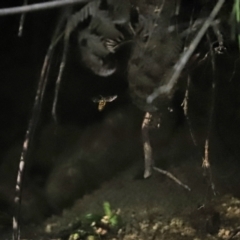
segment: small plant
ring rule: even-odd
[[[92,222],[91,226],[92,226],[96,234],[101,235],[101,236],[106,235],[109,231],[113,230],[117,230],[120,228],[121,224],[121,218],[119,214],[120,214],[120,210],[114,211],[116,210],[112,210],[109,202],[104,202],[103,205],[104,214],[101,218],[100,221],[96,221]]]
[[[109,202],[105,201],[104,203],[103,201],[103,215],[91,213],[86,214],[83,218],[82,220],[82,224],[81,229],[78,229],[75,231],[69,236],[68,240],[79,240],[84,239],[91,240],[95,240],[99,239],[100,236],[105,236],[109,231],[113,231],[117,230],[121,227],[122,223],[122,222],[119,209],[116,211],[111,209],[111,206]]]
[[[112,227],[119,227],[121,224],[121,218],[119,214],[120,214],[120,210],[118,209],[117,211],[111,210],[111,207],[109,202],[104,202],[103,205],[103,207],[105,215],[103,218],[108,219],[108,224]]]

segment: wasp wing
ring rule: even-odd
[[[110,102],[114,101],[117,97],[117,95],[112,96],[108,97],[105,99],[105,101]]]

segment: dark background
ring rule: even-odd
[[[38,127],[32,144],[26,169],[24,186],[23,217],[26,222],[31,220],[40,221],[53,213],[59,213],[63,208],[72,204],[73,200],[98,187],[102,181],[108,180],[118,171],[128,167],[133,161],[143,160],[140,131],[142,118],[144,114],[133,105],[128,95],[126,75],[126,66],[127,52],[120,53],[118,57],[120,69],[114,75],[108,78],[102,78],[95,75],[78,61],[74,45],[71,45],[68,54],[68,59],[60,90],[57,111],[59,123],[55,125],[51,116],[51,108],[53,100],[54,88],[61,56],[61,45],[56,52],[45,95]],[[30,117],[39,78],[44,57],[51,40],[51,36],[57,21],[59,10],[55,9],[39,12],[30,13],[26,15],[22,37],[17,36],[20,15],[0,17],[0,67],[0,107],[1,111],[0,124],[0,174],[0,207],[2,214],[1,226],[10,224],[9,218],[13,211],[12,201],[13,197],[17,170],[22,144]],[[190,72],[191,76],[189,111],[189,116],[192,122],[193,131],[198,141],[198,150],[202,154],[208,127],[211,96],[211,85],[214,78],[216,82],[215,103],[211,134],[211,161],[216,164],[234,165],[238,168],[240,149],[239,143],[240,125],[239,50],[236,43],[229,40],[229,31],[230,25],[226,23],[224,39],[227,50],[223,55],[216,56],[216,70],[212,72],[211,58],[196,65]],[[156,156],[158,151],[162,151],[173,140],[176,129],[186,125],[181,106],[182,93],[176,99],[174,113],[163,116],[163,132],[153,133],[153,145],[157,147]],[[214,5],[208,1],[196,1],[192,3],[183,0],[184,11],[183,20],[192,10],[192,6],[196,6],[196,12],[206,11]],[[103,112],[99,112],[96,105],[91,99],[100,95],[107,96],[118,95],[117,100],[107,105]],[[207,52],[208,44],[205,37],[197,50],[203,57]],[[232,7],[229,2],[225,7],[222,15],[224,20]],[[15,1],[13,6],[22,5],[22,1]],[[0,7],[11,7],[10,3],[6,4],[1,3]],[[162,162],[163,166],[167,166],[168,162]],[[63,186],[66,181],[70,185]]]

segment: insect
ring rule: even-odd
[[[117,95],[112,96],[104,97],[100,95],[100,98],[93,98],[92,100],[93,102],[98,103],[98,110],[101,111],[104,109],[107,103],[107,102],[111,102],[115,100],[117,97]]]

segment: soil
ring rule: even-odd
[[[179,159],[179,162],[175,161],[165,169],[170,172],[181,181],[190,187],[191,191],[186,190],[171,179],[164,175],[155,171],[149,179],[143,179],[143,173],[142,169],[143,163],[141,159],[126,170],[118,173],[114,178],[104,183],[96,191],[77,200],[71,208],[65,209],[61,215],[53,216],[40,225],[22,226],[22,232],[21,239],[58,240],[75,240],[80,239],[95,240],[99,239],[146,240],[193,240],[240,239],[240,181],[238,172],[234,162],[229,162],[218,164],[215,163],[211,168],[211,172],[203,169],[197,153],[193,154],[193,147],[183,142],[182,140],[187,131],[179,130],[168,149],[168,154],[183,156],[184,148],[186,153],[187,152],[192,154],[186,154],[185,159]],[[101,220],[106,214],[103,209],[103,202],[109,202],[112,210],[118,210],[120,219],[117,227],[111,227],[109,223],[102,224]],[[87,214],[99,216],[97,220],[93,218],[90,222],[86,223],[86,218]],[[11,239],[7,236],[1,239]],[[221,155],[221,149],[218,150]]]

